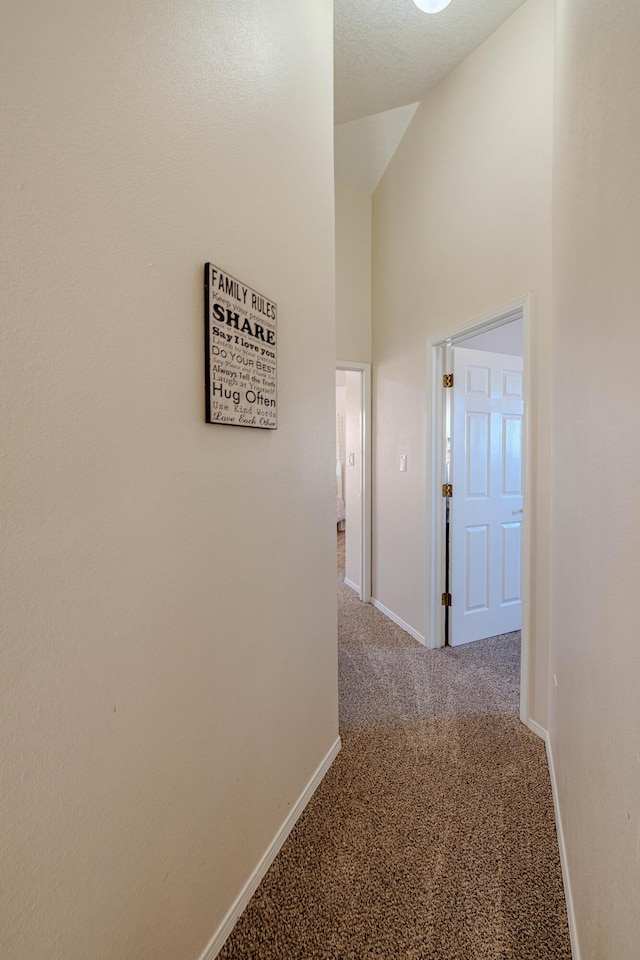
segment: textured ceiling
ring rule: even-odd
[[[335,102],[335,123],[340,124],[418,101],[451,70],[465,58],[522,4],[525,0],[453,0],[448,8],[434,16],[421,12],[411,0],[334,0],[335,57],[334,76]]]

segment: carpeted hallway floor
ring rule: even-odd
[[[339,536],[339,617],[340,725],[343,747],[219,955],[224,960],[361,960],[566,960],[571,954],[544,744],[518,720],[519,634],[512,634],[453,649],[428,652],[371,606],[362,604],[344,583]]]

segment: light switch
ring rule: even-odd
[[[401,455],[400,462],[400,471],[402,472],[406,472],[407,470],[407,455],[405,454],[406,455]]]

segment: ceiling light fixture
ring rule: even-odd
[[[428,13],[436,13],[441,11],[447,7],[452,0],[414,0],[415,5],[422,11]]]

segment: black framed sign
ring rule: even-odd
[[[275,303],[215,265],[205,263],[206,422],[211,423],[270,429],[277,429],[277,307]]]

